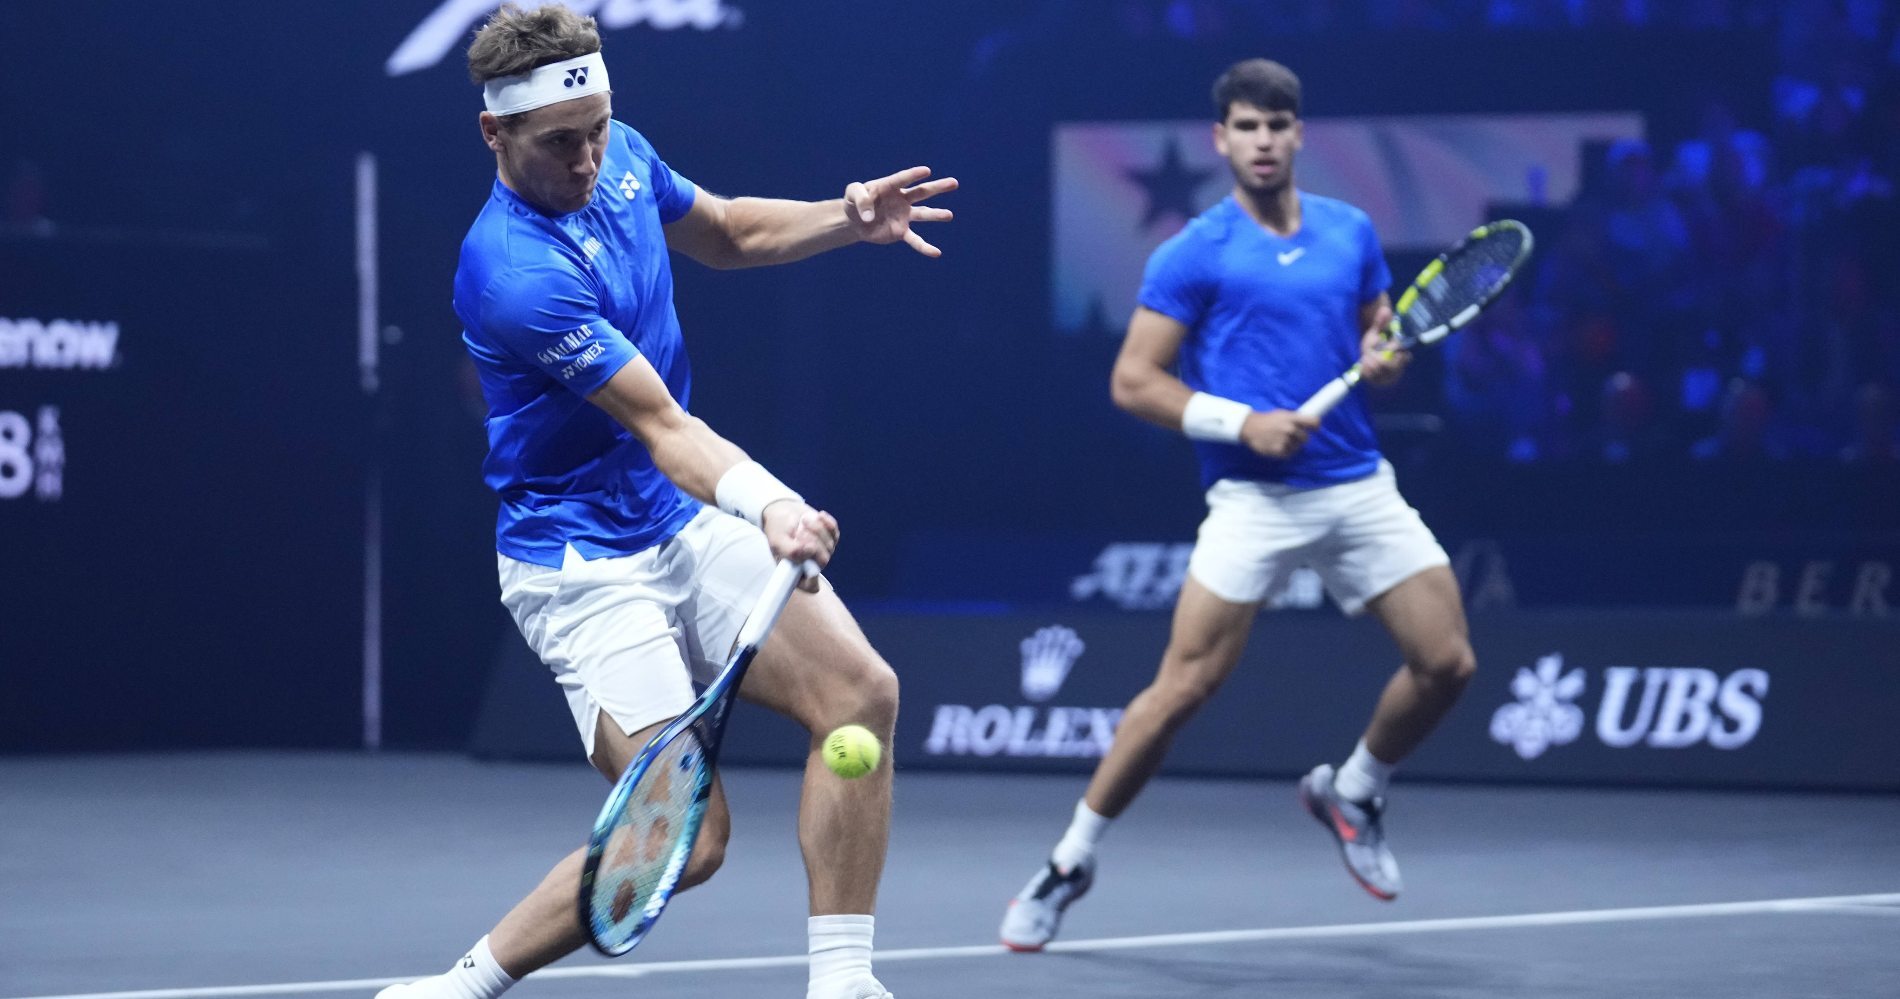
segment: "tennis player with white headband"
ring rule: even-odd
[[[551,104],[611,91],[606,67],[600,52],[596,52],[536,67],[524,74],[490,79],[484,85],[484,101],[488,112],[499,117],[522,113]]]
[[[912,223],[950,220],[950,211],[919,204],[958,185],[920,166],[846,188],[842,199],[817,203],[713,196],[668,166],[639,132],[612,118],[610,82],[594,20],[551,3],[532,11],[505,4],[478,33],[468,53],[471,76],[484,87],[483,137],[496,158],[498,178],[463,244],[453,298],[488,406],[485,479],[501,498],[495,539],[502,601],[565,694],[589,760],[612,782],[651,735],[692,704],[694,680],[711,680],[777,559],[828,561],[840,537],[838,524],[689,412],[690,374],[674,305],[669,249],[716,269],[786,263],[855,242],[905,243],[929,258],[940,255]],[[898,680],[821,576],[792,599],[740,692],[813,732],[798,822],[811,903],[809,999],[872,999],[889,995],[872,973],[873,911],[886,848],[891,790],[889,765],[851,782],[830,775],[817,751],[823,735],[844,724],[865,725],[888,744],[897,712]],[[382,999],[493,999],[521,977],[577,949],[586,939],[576,904],[583,854],[577,849],[446,973],[384,990]],[[731,820],[718,786],[683,884],[707,880],[721,863]]]

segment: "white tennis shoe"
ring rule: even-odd
[[[827,987],[820,989],[808,989],[807,999],[895,999],[894,995],[887,990],[874,977],[861,977],[842,987]]]
[[[1315,820],[1330,833],[1339,847],[1342,860],[1349,873],[1369,894],[1383,901],[1394,900],[1402,889],[1402,880],[1397,862],[1385,838],[1382,821],[1384,802],[1380,797],[1360,804],[1341,797],[1334,786],[1334,767],[1322,763],[1299,782],[1299,799]]]
[[[1056,936],[1062,916],[1067,907],[1087,893],[1093,882],[1096,865],[1095,858],[1091,857],[1067,872],[1062,872],[1052,860],[1035,874],[1008,906],[1000,931],[1001,943],[1012,951],[1037,952]]]

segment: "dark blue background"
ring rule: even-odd
[[[126,329],[121,369],[101,374],[0,371],[0,409],[58,402],[67,419],[68,498],[60,507],[0,504],[0,749],[206,744],[351,745],[357,740],[363,481],[380,467],[386,490],[388,736],[397,745],[462,745],[507,623],[494,599],[491,498],[479,486],[480,416],[447,300],[459,241],[494,176],[474,123],[480,100],[455,54],[433,69],[390,79],[382,62],[434,3],[86,3],[0,9],[0,94],[8,107],[0,165],[10,201],[0,248],[0,314],[120,319]],[[920,162],[961,178],[956,223],[930,231],[946,257],[931,262],[899,248],[854,247],[789,268],[719,274],[681,263],[678,300],[698,376],[694,409],[842,519],[848,537],[832,575],[849,601],[1034,599],[945,554],[959,536],[1018,535],[1089,551],[1113,540],[1187,540],[1201,512],[1188,448],[1110,407],[1105,384],[1116,341],[1054,336],[1047,325],[1049,126],[1058,121],[1205,118],[1208,81],[1232,60],[1267,53],[1302,73],[1309,115],[1640,110],[1658,147],[1695,131],[1700,101],[1715,93],[1763,129],[1786,34],[1764,4],[1730,3],[1731,24],[1486,27],[1474,4],[1427,4],[1445,23],[1414,28],[1397,5],[1274,5],[1042,2],[788,4],[733,0],[746,16],[738,30],[607,30],[618,115],[642,130],[677,169],[718,193],[832,198],[849,182]],[[1707,468],[1676,461],[1608,469],[1584,460],[1514,467],[1410,423],[1391,424],[1385,438],[1409,496],[1447,541],[1501,538],[1529,552],[1519,573],[1575,583],[1566,552],[1593,552],[1582,583],[1545,586],[1552,604],[1732,606],[1734,586],[1653,581],[1633,599],[1618,581],[1644,575],[1662,540],[1797,558],[1890,544],[1900,527],[1895,471],[1816,461]],[[385,382],[373,400],[356,387],[350,169],[359,149],[380,160]],[[1384,413],[1434,410],[1430,359]]]

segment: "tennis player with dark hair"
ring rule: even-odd
[[[712,196],[669,167],[640,133],[612,118],[611,91],[594,20],[553,3],[532,11],[505,5],[479,32],[468,53],[472,77],[484,86],[483,138],[495,156],[498,178],[463,244],[452,298],[488,404],[486,482],[501,496],[496,538],[502,601],[566,695],[587,756],[612,782],[651,736],[694,702],[693,682],[714,676],[777,559],[828,561],[839,538],[838,525],[688,411],[690,376],[674,305],[668,249],[718,268],[784,263],[857,242],[905,243],[929,257],[939,255],[911,226],[951,215],[918,203],[957,186],[921,167],[846,187],[843,199],[815,203]],[[890,767],[848,782],[828,772],[817,750],[824,735],[844,723],[863,724],[888,744],[897,712],[898,683],[829,586],[815,577],[793,598],[743,684],[743,696],[793,719],[813,733],[798,826],[809,881],[810,999],[866,999],[888,995],[872,973],[873,910],[886,848],[891,790]],[[583,851],[574,852],[444,974],[384,990],[383,999],[491,999],[528,973],[577,949],[588,939],[576,911]],[[682,884],[702,882],[719,866],[731,820],[718,786]]]
[[[1397,380],[1409,358],[1382,348],[1390,275],[1368,216],[1352,205],[1298,190],[1293,166],[1303,141],[1299,79],[1278,63],[1256,58],[1230,67],[1215,84],[1213,142],[1236,178],[1232,194],[1193,220],[1153,253],[1112,379],[1112,396],[1118,407],[1194,439],[1209,507],[1193,552],[1158,675],[1127,707],[1113,742],[1050,859],[1012,902],[1001,927],[1002,942],[1017,950],[1037,950],[1056,935],[1063,910],[1088,890],[1096,872],[1096,842],[1159,768],[1174,736],[1234,669],[1262,604],[1297,567],[1310,564],[1348,615],[1370,609],[1395,639],[1404,663],[1387,685],[1362,738],[1340,766],[1316,766],[1299,784],[1304,805],[1338,841],[1348,871],[1374,896],[1390,900],[1401,890],[1400,875],[1383,833],[1384,791],[1393,767],[1418,745],[1451,707],[1475,669],[1459,592],[1441,546],[1396,489],[1392,470],[1377,449],[1363,396],[1355,393],[1321,422],[1295,411],[1303,400],[1356,360],[1375,385]]]

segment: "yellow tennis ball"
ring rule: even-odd
[[[840,777],[851,779],[861,777],[877,768],[881,758],[882,747],[877,737],[866,728],[854,724],[839,727],[828,735],[822,745],[822,756],[829,769]]]

